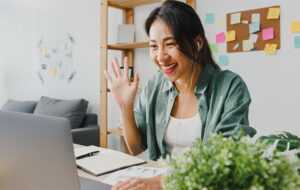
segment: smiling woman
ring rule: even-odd
[[[206,143],[211,133],[223,133],[224,138],[238,134],[242,128],[246,135],[252,136],[257,132],[249,126],[248,113],[251,99],[246,85],[240,76],[230,71],[222,71],[213,60],[200,19],[195,11],[185,3],[170,0],[164,2],[161,6],[152,11],[145,23],[145,29],[150,39],[150,57],[160,70],[148,81],[138,99],[137,103],[134,108],[134,100],[136,95],[139,79],[138,74],[134,74],[134,81],[131,85],[128,76],[128,59],[124,58],[124,76],[120,70],[118,61],[115,57],[111,65],[113,78],[105,71],[107,79],[111,86],[111,92],[121,111],[123,123],[123,131],[126,143],[132,155],[136,155],[148,148],[150,159],[157,160],[160,156],[165,157],[173,152],[177,152],[191,145],[197,138],[201,138],[202,142]],[[131,179],[127,181],[118,183],[113,189],[162,189],[160,176],[148,179]]]

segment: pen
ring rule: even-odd
[[[80,159],[87,157],[91,157],[92,156],[96,153],[99,153],[99,151],[94,151],[86,154],[80,155],[82,156],[77,156],[76,158],[77,160]]]

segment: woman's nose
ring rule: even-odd
[[[167,58],[167,54],[165,50],[163,49],[165,48],[159,48],[158,52],[156,53],[158,53],[157,56],[157,60],[158,62],[162,62]]]

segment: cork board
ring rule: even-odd
[[[258,34],[258,38],[256,43],[254,43],[254,48],[258,48],[254,50],[251,51],[260,51],[264,50],[266,44],[277,44],[277,49],[280,49],[280,16],[279,19],[267,19],[269,8],[278,8],[281,6],[271,6],[273,7],[268,7],[257,9],[228,13],[226,16],[227,27],[227,31],[235,30],[236,34],[235,41],[227,42],[227,51],[228,53],[239,52],[244,52],[243,49],[243,40],[248,40],[250,35],[249,30],[249,25],[251,22],[251,14],[256,13],[260,13],[260,31],[253,33],[254,34]],[[274,38],[270,40],[263,41],[262,36],[262,30],[266,28],[271,28],[269,27],[273,27],[274,31]],[[235,24],[231,24],[231,14],[235,13],[239,13],[240,12],[241,13],[241,23]],[[242,21],[246,20],[250,23],[248,24],[243,24]],[[238,43],[239,43],[239,47],[234,50],[234,46]]]

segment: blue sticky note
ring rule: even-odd
[[[215,22],[215,17],[214,13],[207,13],[205,19],[205,23],[208,24],[214,24]]]
[[[300,48],[300,36],[295,36],[294,41],[294,48]]]
[[[256,32],[260,31],[260,22],[255,22],[250,24],[249,25],[249,32],[250,34]]]
[[[219,58],[218,65],[223,66],[228,66],[228,56],[226,55],[220,55]]]

